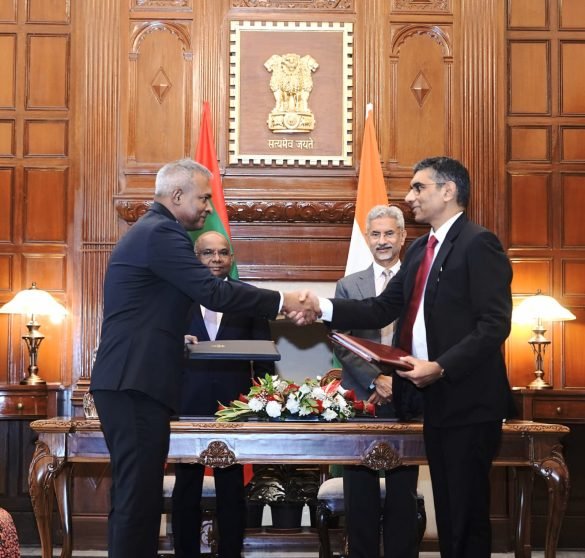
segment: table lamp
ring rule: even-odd
[[[532,330],[533,335],[528,341],[535,356],[535,378],[527,387],[530,389],[548,389],[553,387],[543,379],[544,374],[543,369],[543,358],[545,354],[546,348],[552,342],[543,335],[547,331],[543,326],[543,322],[564,321],[576,319],[576,316],[557,302],[553,297],[541,294],[539,289],[536,294],[525,299],[517,306],[514,309],[512,315],[512,321],[516,323],[529,323],[534,325]]]
[[[67,310],[47,292],[36,287],[36,283],[33,282],[31,288],[23,290],[16,294],[14,298],[0,308],[0,313],[11,314],[23,314],[29,316],[30,320],[27,324],[28,334],[21,336],[27,346],[29,354],[28,376],[19,383],[29,385],[37,385],[46,383],[38,374],[37,360],[39,347],[45,336],[38,331],[40,326],[35,317],[39,315],[49,315],[52,321],[58,322],[67,314]]]

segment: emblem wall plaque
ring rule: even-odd
[[[233,21],[231,25],[230,44],[230,109],[229,165],[268,165],[346,167],[352,165],[352,56],[353,40],[351,23],[303,22],[265,22]]]

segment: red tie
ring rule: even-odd
[[[406,314],[401,327],[400,340],[400,347],[410,353],[412,350],[412,335],[414,323],[416,318],[422,297],[423,292],[433,259],[435,247],[438,241],[435,236],[429,236],[424,256],[417,271],[411,298]]]

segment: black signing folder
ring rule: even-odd
[[[194,344],[186,344],[189,359],[238,360],[258,360],[277,361],[282,358],[273,341],[265,340],[220,340],[216,341],[204,341]]]

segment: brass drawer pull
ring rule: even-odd
[[[17,406],[17,410],[23,410],[24,406],[25,405],[21,402],[18,402],[16,408]]]
[[[556,409],[556,411],[557,415],[563,414],[562,413],[562,407],[560,406],[559,405]]]

